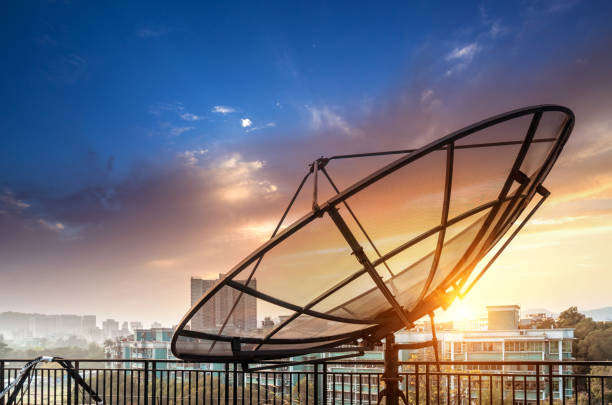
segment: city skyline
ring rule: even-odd
[[[177,323],[165,323],[154,320],[150,323],[144,322],[141,320],[129,320],[104,317],[94,314],[85,315],[60,313],[56,314],[50,313],[31,313],[6,311],[7,312],[0,312],[0,327],[3,323],[2,315],[11,314],[17,314],[21,316],[32,317],[72,317],[87,318],[79,322],[88,322],[91,327],[92,318],[95,322],[94,326],[103,331],[105,321],[117,321],[118,330],[124,330],[123,326],[127,323],[129,332],[139,329],[164,328],[172,328]],[[479,321],[483,318],[486,318],[487,308],[495,305],[487,305],[473,309],[466,306],[461,303],[459,303],[450,310],[451,316],[446,316],[442,313],[436,317],[441,324],[454,323],[456,327],[462,327],[459,325],[472,325],[472,323],[465,321]],[[534,315],[540,316],[543,314],[547,316],[556,317],[563,311],[552,311],[547,308],[539,307],[524,307],[519,304],[515,303],[513,304],[505,304],[502,306],[510,306],[515,305],[520,308],[521,319],[526,319]],[[608,321],[612,319],[612,306],[607,307],[590,309],[577,309],[583,313],[597,321]],[[261,327],[263,320],[269,317],[275,322],[279,321],[279,315],[270,314],[259,311],[257,314],[257,327]],[[426,319],[423,319],[417,323],[430,322]],[[35,333],[33,337],[42,336],[49,336],[44,334],[40,335]],[[7,331],[0,329],[0,335]],[[62,332],[64,337],[71,334]],[[280,318],[286,317],[286,314],[281,314]],[[599,314],[597,310],[605,310]],[[74,332],[74,334],[79,336],[82,334]],[[36,328],[30,321],[30,326]]]
[[[468,308],[520,302],[524,307],[544,307],[558,313],[572,304],[588,310],[612,305],[607,287],[612,284],[608,247],[612,242],[612,107],[610,2],[563,1],[559,3],[535,2],[523,8],[477,3],[449,5],[443,8],[429,5],[387,7],[371,6],[352,15],[343,4],[224,8],[192,4],[167,11],[164,21],[154,15],[164,6],[106,5],[45,4],[34,8],[18,3],[8,6],[2,29],[7,61],[2,67],[2,108],[8,115],[0,124],[3,146],[0,151],[0,270],[4,289],[0,299],[1,309],[23,312],[94,313],[100,317],[176,324],[190,305],[189,276],[209,277],[224,273],[268,238],[308,164],[318,156],[420,146],[449,132],[489,116],[527,105],[549,103],[565,104],[577,114],[575,131],[546,183],[553,195],[462,304]],[[262,290],[272,280],[257,279]]]

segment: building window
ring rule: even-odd
[[[495,342],[471,342],[473,343],[469,343],[469,351],[472,352],[501,352],[501,343]]]
[[[525,342],[513,341],[505,342],[505,351],[512,352],[539,352],[543,351],[543,342]]]
[[[552,354],[558,354],[559,352],[559,342],[557,341],[553,341],[549,342],[549,352]]]
[[[562,351],[565,353],[571,353],[572,351],[572,341],[568,340],[564,340],[562,343]]]

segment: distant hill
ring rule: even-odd
[[[580,310],[580,312],[596,321],[612,321],[612,306],[611,306],[601,308],[589,310]]]

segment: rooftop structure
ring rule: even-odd
[[[488,317],[487,330],[513,330],[519,328],[520,308],[518,305],[508,305],[506,306],[487,306]]]

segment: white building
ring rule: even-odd
[[[574,339],[574,329],[519,329],[519,306],[504,306],[488,307],[488,322],[489,330],[480,330],[464,331],[460,330],[440,331],[437,334],[441,359],[456,361],[559,361],[572,360],[572,343]],[[475,366],[465,365],[461,369],[511,373],[515,372],[535,374],[535,365],[485,365]],[[422,332],[404,331],[396,334],[396,342],[402,343],[427,341],[431,339],[431,332]],[[573,395],[571,382],[569,378],[562,387],[558,380],[553,381],[554,392],[553,399],[560,399],[563,394],[567,398]],[[535,400],[536,383],[535,378],[531,381],[527,381],[527,405]],[[553,374],[572,374],[571,366],[553,366]],[[524,388],[522,379],[515,388],[518,394],[517,399],[521,396]],[[540,398],[547,398],[547,392],[543,384],[540,385]],[[544,375],[548,370],[544,367],[539,371]],[[399,358],[407,359],[406,353]],[[510,382],[510,387],[505,389],[513,390]]]

